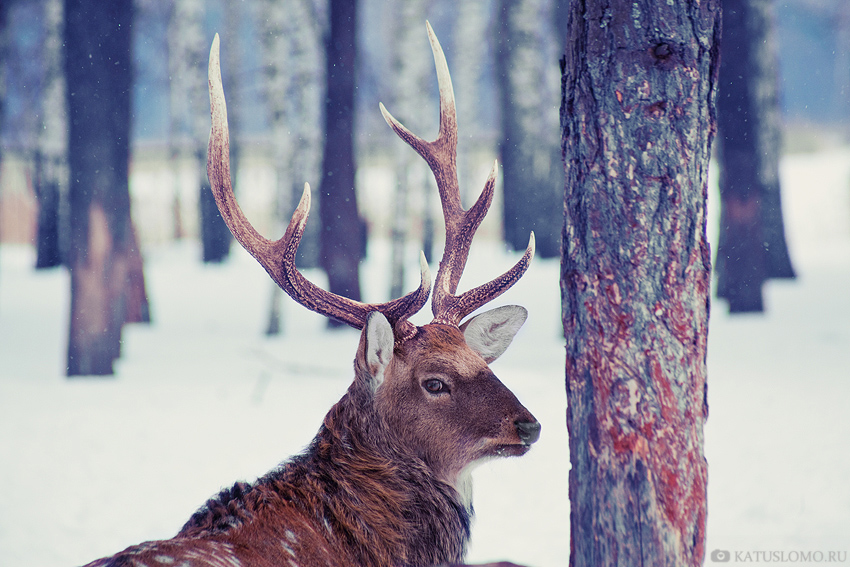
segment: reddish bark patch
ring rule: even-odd
[[[702,456],[702,426],[706,414],[705,385],[710,265],[705,229],[708,162],[713,129],[719,0],[706,0],[697,7],[687,3],[632,3],[618,0],[606,3],[571,3],[568,44],[563,65],[562,138],[566,167],[565,226],[563,234],[562,293],[567,356],[568,425],[570,436],[571,566],[659,564],[701,566],[705,551],[706,462]]]

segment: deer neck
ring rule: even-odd
[[[373,412],[371,402],[352,388],[331,410],[307,453],[317,469],[315,479],[331,479],[333,487],[318,492],[330,496],[323,506],[328,522],[347,539],[358,540],[360,548],[380,556],[366,562],[376,564],[399,564],[420,565],[462,561],[469,538],[472,513],[455,488],[439,479],[419,457],[402,451],[392,434]]]
[[[363,414],[362,400],[350,391],[329,412],[322,427],[306,451],[252,484],[238,483],[208,501],[181,530],[180,536],[221,539],[238,543],[246,537],[266,541],[284,540],[297,529],[295,523],[325,528],[310,534],[313,548],[325,546],[339,550],[339,557],[348,557],[353,565],[425,565],[462,562],[470,535],[471,513],[453,487],[437,478],[420,458],[386,448],[393,444],[379,425]]]

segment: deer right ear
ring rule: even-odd
[[[364,331],[366,340],[365,357],[368,370],[371,377],[371,384],[373,391],[377,390],[384,380],[384,372],[392,357],[395,342],[393,330],[386,317],[380,313],[376,311],[369,314]]]

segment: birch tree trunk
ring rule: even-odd
[[[708,410],[706,396],[706,359],[710,282],[709,246],[706,237],[706,204],[709,155],[714,130],[720,8],[718,0],[691,0],[669,3],[646,0],[580,0],[572,3],[562,80],[562,139],[567,177],[561,275],[571,466],[569,477],[571,546],[570,566],[589,567],[648,565],[702,566],[705,554],[707,464],[703,454],[703,428]]]
[[[173,200],[172,204],[173,222],[172,236],[176,239],[182,239],[187,235],[186,223],[184,219],[184,199],[181,180],[181,163],[184,152],[185,137],[184,126],[187,110],[186,106],[188,97],[185,73],[183,71],[185,61],[183,36],[177,33],[178,20],[182,15],[178,10],[175,0],[169,0],[168,5],[168,21],[166,47],[168,71],[168,115],[167,138],[169,167],[171,171]]]
[[[717,296],[727,300],[731,312],[763,312],[762,283],[770,278],[791,278],[795,276],[785,238],[780,195],[779,164],[781,141],[777,61],[773,33],[772,1],[768,0],[723,0],[723,57],[719,77],[718,113],[721,214],[716,270],[718,277]]]
[[[168,97],[169,107],[168,138],[170,163],[174,180],[174,192],[175,238],[183,237],[186,224],[182,217],[183,205],[183,193],[180,180],[182,163],[187,154],[194,160],[198,149],[199,140],[193,140],[194,127],[192,118],[200,111],[192,105],[197,103],[198,89],[193,87],[193,81],[203,80],[199,67],[203,41],[202,25],[204,6],[196,0],[171,0],[171,13],[168,21],[167,40],[169,87]],[[191,201],[201,207],[192,194]]]
[[[281,235],[300,197],[304,182],[311,182],[315,185],[320,175],[322,126],[321,121],[322,82],[324,78],[322,38],[326,13],[323,1],[305,0],[261,0],[257,5],[263,51],[263,87],[270,123],[276,178],[276,206]],[[299,246],[297,261],[300,267],[316,267],[318,260],[319,223],[309,223]],[[281,303],[284,295],[277,285],[273,285],[266,333],[271,335],[281,332]],[[313,198],[320,204],[320,195],[314,191]]]
[[[67,191],[68,178],[67,151],[67,136],[66,89],[63,65],[63,0],[46,0],[43,4],[45,37],[42,47],[44,79],[41,96],[41,126],[37,135],[35,190],[39,205],[38,219],[36,268],[47,268],[60,265],[63,261],[63,247],[62,204]]]
[[[203,262],[220,262],[228,255],[231,238],[230,233],[220,216],[213,197],[206,174],[206,149],[209,127],[208,98],[206,72],[209,43],[203,34],[203,20],[206,10],[204,0],[174,0],[174,9],[168,30],[170,89],[170,132],[173,158],[180,161],[184,151],[188,152],[198,172],[198,203]],[[233,145],[239,133],[232,129]],[[234,169],[234,178],[238,179],[238,171]],[[238,105],[234,105],[234,113],[238,110]],[[234,116],[234,123],[238,122],[238,117]]]
[[[4,132],[5,122],[5,108],[7,93],[7,81],[8,71],[7,71],[9,48],[8,15],[10,7],[10,2],[0,2],[0,132]],[[4,157],[3,152],[5,148],[0,143],[0,167],[2,167]]]
[[[481,83],[484,73],[484,67],[491,62],[489,32],[492,19],[488,0],[466,0],[458,4],[454,35],[454,50],[457,54],[452,65],[455,75],[453,82],[456,93],[457,114],[459,123],[459,132],[464,132],[458,145],[458,175],[461,194],[465,203],[474,202],[483,180],[474,178],[473,152],[480,149],[481,132],[479,110],[481,106]]]
[[[525,250],[531,230],[535,232],[538,253],[543,257],[557,257],[560,252],[561,203],[563,180],[557,135],[558,103],[557,54],[560,44],[556,44],[552,0],[498,0],[498,43],[496,59],[501,126],[500,154],[503,167],[503,219],[505,240],[514,250]]]
[[[70,237],[69,266],[71,277],[71,305],[67,376],[113,374],[113,361],[120,355],[122,326],[131,318],[146,318],[147,307],[140,257],[130,215],[129,175],[132,68],[131,46],[133,6],[131,0],[115,0],[106,7],[97,0],[64,0],[67,92],[69,130],[68,157],[71,183],[69,190]]]
[[[391,5],[387,24],[390,28],[391,46],[392,105],[393,111],[408,128],[415,132],[422,132],[424,124],[431,117],[426,114],[425,109],[429,108],[430,50],[423,30],[429,0],[409,0]],[[430,199],[427,181],[427,166],[412,149],[403,144],[395,144],[394,149],[394,168],[396,181],[391,230],[391,278],[389,295],[392,299],[404,295],[405,259],[410,222],[409,205],[411,194],[419,193],[422,197],[423,217],[428,215]]]

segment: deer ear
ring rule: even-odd
[[[460,328],[468,345],[484,359],[488,364],[498,358],[508,347],[516,334],[526,320],[528,314],[526,309],[520,306],[510,305],[490,310],[474,317],[463,323]]]
[[[372,381],[371,385],[374,392],[380,386],[384,378],[384,372],[392,357],[395,339],[392,327],[384,315],[376,311],[369,314],[364,331],[366,340],[365,358]]]

